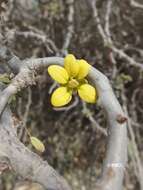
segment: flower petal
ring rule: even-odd
[[[95,103],[97,98],[97,96],[96,89],[92,86],[88,84],[85,84],[81,85],[78,89],[78,93],[80,97],[80,98],[89,103]]]
[[[73,56],[75,55],[69,54],[65,57],[64,62],[64,66],[68,73],[71,77],[74,77],[78,74],[79,70],[79,66],[77,62],[76,63],[76,58]]]
[[[89,71],[90,67],[90,66],[85,60],[81,59],[82,60],[77,60],[77,62],[79,65],[79,72],[77,76],[77,79],[82,79],[86,77]]]
[[[61,84],[66,84],[68,82],[69,76],[67,72],[63,67],[57,65],[53,65],[48,67],[48,72],[51,77],[56,81]]]
[[[56,89],[53,93],[51,98],[51,102],[53,106],[58,107],[63,106],[67,104],[71,101],[72,97],[72,91],[67,89],[67,87],[60,87]]]

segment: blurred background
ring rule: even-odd
[[[60,56],[64,57],[67,53],[73,53],[76,57],[85,59],[92,65],[104,73],[109,78],[115,93],[125,112],[128,117],[128,164],[125,171],[124,190],[143,190],[143,175],[141,170],[143,158],[143,130],[142,126],[143,120],[143,69],[135,64],[143,64],[143,4],[142,0],[138,1],[126,0],[98,0],[96,4],[101,24],[108,36],[108,30],[115,47],[123,52],[125,56],[112,50],[110,44],[106,44],[102,37],[98,28],[98,24],[93,11],[95,11],[91,5],[91,0],[11,0],[0,2],[0,13],[1,17],[0,30],[4,38],[3,43],[7,45],[16,55],[22,59],[30,58],[54,56]],[[52,92],[56,85],[50,78],[46,70],[37,78],[37,85],[27,88],[14,97],[11,103],[14,118],[18,126],[18,135],[22,142],[32,150],[35,151],[31,146],[25,127],[34,136],[38,137],[45,144],[46,150],[41,156],[46,160],[62,175],[66,178],[71,186],[76,190],[87,190],[91,189],[100,175],[105,154],[107,139],[107,130],[108,128],[104,113],[97,105],[84,104],[80,99],[74,97],[72,103],[65,108],[56,110],[50,103],[50,97]],[[0,182],[0,190],[39,190],[43,189],[40,185],[25,181],[11,171],[6,171],[1,175]],[[110,11],[110,20],[106,20],[109,18],[108,11]]]

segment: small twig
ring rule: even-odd
[[[34,38],[41,41],[44,45],[47,45],[49,51],[52,51],[52,54],[54,49],[54,52],[58,52],[59,51],[54,42],[50,39],[49,40],[45,34],[41,34],[35,33],[31,31],[23,32],[19,31],[15,31],[15,35],[20,36],[22,36],[26,38]],[[52,49],[48,46],[50,45],[52,48]]]
[[[139,153],[135,139],[134,130],[133,132],[132,126],[132,122],[129,116],[128,110],[127,107],[127,100],[125,94],[124,96],[124,91],[125,91],[123,87],[122,98],[124,105],[123,103],[123,108],[128,119],[127,123],[128,129],[131,139],[132,146],[134,151],[135,160],[136,162],[138,172],[137,173],[137,177],[139,181],[141,190],[143,190],[143,166],[142,166],[140,158]]]
[[[48,92],[49,92],[50,95],[56,87],[57,86],[57,82],[55,80],[52,85],[50,87]]]
[[[110,27],[110,17],[111,13],[112,9],[111,11],[112,7],[112,2],[113,4],[112,0],[108,0],[106,10],[107,10],[105,16],[105,29],[106,35],[110,38],[111,38]]]
[[[64,40],[65,38],[64,43],[62,48],[62,52],[64,56],[65,55],[67,54],[69,45],[70,45],[71,39],[73,35],[74,27],[74,22],[73,24],[74,20],[74,0],[67,0],[68,8],[69,12],[68,13],[68,19],[67,17],[68,23],[67,32],[65,37]]]
[[[71,105],[70,105],[66,107],[57,108],[53,108],[54,110],[59,111],[68,111],[74,108],[78,105],[79,101],[79,100],[76,96],[75,98]]]
[[[21,140],[21,138],[23,134],[24,129],[25,130],[28,118],[30,107],[32,103],[32,92],[30,87],[28,87],[28,98],[26,106],[25,111],[23,116],[20,116],[23,118],[19,118],[23,121],[22,122],[20,126],[19,137]]]
[[[0,58],[3,62],[4,60],[8,66],[15,74],[19,72],[21,65],[20,66],[21,60],[15,55],[14,54],[14,53],[5,46],[1,46],[0,49]]]
[[[104,44],[108,44],[108,39],[105,33],[101,24],[101,21],[98,15],[98,11],[96,5],[96,0],[92,0],[90,1],[89,1],[91,5],[93,12],[93,17],[95,18],[97,25],[98,30],[103,40]]]
[[[134,0],[130,0],[131,7],[132,5],[133,7],[143,9],[143,4],[141,4],[137,2]]]
[[[93,17],[95,18],[97,25],[97,26],[99,33],[101,36],[105,46],[109,48],[115,53],[119,56],[127,61],[128,61],[129,64],[138,68],[142,70],[143,72],[143,64],[136,61],[131,57],[126,54],[122,49],[118,49],[117,46],[116,48],[111,38],[111,35],[109,29],[109,18],[108,18],[107,17],[108,23],[108,25],[106,22],[106,31],[108,34],[108,36],[105,32],[102,26],[100,18],[98,14],[98,11],[96,5],[96,0],[91,0],[91,2],[90,2],[93,12]],[[110,4],[108,6],[109,11],[108,12],[107,16],[109,17],[110,15],[111,11],[110,9],[111,5],[111,1]]]
[[[108,136],[107,130],[101,127],[98,123],[94,118],[92,115],[91,111],[88,109],[86,103],[83,102],[82,106],[83,104],[83,112],[85,116],[89,119],[92,125],[95,129],[103,134],[103,135]]]

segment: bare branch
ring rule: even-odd
[[[142,166],[139,154],[138,148],[136,144],[135,136],[134,132],[132,128],[132,122],[128,112],[127,105],[127,99],[124,94],[125,89],[123,87],[122,98],[124,104],[123,105],[124,112],[125,112],[127,117],[128,117],[127,127],[128,127],[129,134],[131,138],[131,142],[133,147],[135,160],[137,167],[137,176],[139,180],[141,190],[143,190],[143,166]]]
[[[141,4],[135,1],[136,0],[131,0],[130,2],[131,6],[134,6],[132,7],[143,9],[143,4]]]
[[[92,8],[93,12],[93,17],[94,17],[97,24],[97,26],[99,33],[101,36],[105,46],[111,49],[111,50],[122,58],[124,59],[131,65],[141,69],[142,71],[143,69],[143,64],[136,61],[131,57],[126,54],[122,49],[118,49],[117,46],[116,48],[111,38],[111,34],[109,28],[109,17],[110,17],[112,1],[110,0],[107,8],[106,23],[106,34],[101,24],[101,22],[96,5],[96,0],[91,0],[90,4]]]
[[[112,0],[108,0],[107,5],[107,9],[105,17],[105,29],[106,35],[110,38],[111,38],[110,27],[110,17],[111,13],[112,9],[111,11],[112,7]]]
[[[0,123],[0,163],[2,158],[6,163],[10,165],[15,172],[21,176],[26,179],[27,178],[31,180],[39,183],[43,185],[46,189],[53,190],[71,190],[66,181],[50,166],[49,166],[47,162],[42,160],[39,156],[34,153],[33,153],[20,142],[17,137],[14,126],[13,125],[12,116],[9,109],[7,108],[6,108],[1,118]]]
[[[113,92],[109,83],[108,79],[101,73],[97,70],[93,68],[89,74],[91,81],[93,81],[96,86],[99,95],[101,106],[105,109],[107,116],[109,124],[109,137],[107,149],[107,153],[104,164],[102,177],[100,181],[96,185],[97,190],[98,188],[102,190],[110,190],[112,189],[121,190],[123,181],[124,173],[125,168],[127,159],[127,142],[126,121],[121,119],[125,118],[127,117],[125,117],[120,105]],[[120,120],[117,119],[120,117]]]
[[[74,26],[74,22],[73,24],[74,20],[74,0],[67,0],[68,7],[69,11],[68,16],[68,26],[67,31],[64,42],[62,49],[62,53],[65,55],[67,54],[67,50],[70,44],[72,36],[73,36]]]
[[[101,24],[101,21],[99,16],[98,15],[98,11],[96,5],[96,0],[92,0],[90,1],[89,1],[91,5],[93,12],[93,17],[95,18],[97,25],[98,30],[101,36],[104,43],[104,44],[108,44],[108,39],[105,33]]]
[[[18,135],[21,140],[21,138],[23,134],[24,129],[25,130],[27,123],[29,113],[31,104],[32,104],[32,91],[30,87],[28,87],[28,95],[27,99],[28,97],[27,103],[25,107],[25,109],[24,114],[20,113],[20,118],[22,121],[20,127],[19,134]]]
[[[54,110],[59,111],[68,111],[76,107],[79,102],[79,100],[76,96],[75,98],[71,105],[64,107],[58,108],[54,108]]]
[[[85,103],[83,101],[83,112],[85,116],[89,119],[95,129],[101,133],[106,136],[108,136],[107,130],[100,126],[97,122],[92,115],[92,114],[88,108],[87,107]]]
[[[4,60],[8,66],[13,72],[14,73],[18,73],[20,68],[20,64],[21,60],[15,55],[5,46],[1,46],[0,49],[0,58],[3,62]]]
[[[39,42],[39,41],[47,47],[48,51],[52,52],[55,51],[53,52],[57,52],[59,51],[55,44],[51,39],[47,38],[46,34],[45,34],[40,31],[24,31],[10,30],[7,35],[7,40],[11,41],[10,40],[14,41],[13,40],[14,38],[18,36],[19,37],[24,37],[26,39],[30,38],[35,39]]]
[[[22,62],[21,65],[20,71],[15,77],[12,81],[11,84],[0,93],[0,115],[1,115],[10,97],[15,94],[20,90],[28,86],[35,84],[35,72],[36,72],[42,69],[46,68],[51,64],[62,64],[63,62],[63,58],[55,57],[51,57],[47,58],[43,58],[27,60]]]

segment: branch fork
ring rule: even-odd
[[[43,185],[46,188],[52,190],[72,190],[64,178],[60,176],[57,172],[37,155],[33,153],[24,146],[18,139],[14,128],[12,127],[13,123],[12,119],[12,115],[7,105],[9,98],[17,92],[34,84],[36,79],[35,75],[41,70],[47,69],[48,65],[54,64],[63,65],[65,59],[58,57],[46,57],[48,58],[27,59],[29,60],[20,61],[18,70],[16,75],[11,82],[0,94],[0,112],[1,116],[0,123],[0,157],[2,156],[2,152],[4,153],[9,161],[11,166],[17,173],[25,178],[29,177],[28,178]],[[100,100],[101,107],[105,110],[109,126],[109,132],[107,150],[106,157],[104,163],[102,175],[99,181],[95,185],[95,189],[106,190],[114,190],[112,189],[121,190],[122,186],[127,157],[127,145],[126,122],[126,118],[117,99],[114,94],[107,77],[98,70],[92,67],[91,68],[88,77],[96,88],[97,89]],[[13,70],[15,66],[18,66],[13,64]]]

